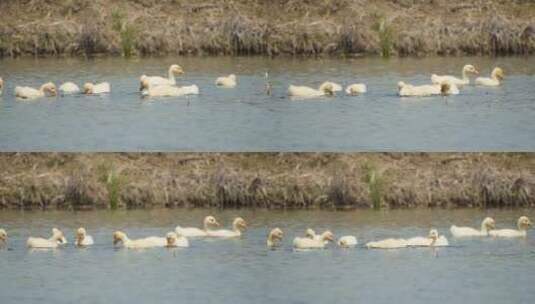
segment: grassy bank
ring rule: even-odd
[[[397,208],[430,207],[535,207],[535,154],[462,154],[458,153],[432,154],[381,154],[371,153],[349,154],[284,154],[255,153],[223,154],[174,153],[158,154],[57,154],[47,153],[33,154],[25,153],[15,154],[1,153],[0,159],[0,207],[34,209],[151,208],[161,207],[282,208]]]
[[[265,55],[292,54],[312,55],[323,54],[340,55],[379,54],[384,56],[397,55],[524,54],[535,53],[535,2],[528,0],[481,0],[475,1],[453,0],[223,0],[201,0],[197,1],[173,0],[0,0],[0,56],[37,55],[73,55],[114,54],[118,55],[197,54]]]

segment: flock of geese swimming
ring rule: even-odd
[[[241,217],[235,218],[232,224],[232,229],[215,229],[219,224],[214,216],[205,216],[202,228],[177,226],[174,231],[167,233],[165,237],[153,236],[134,240],[129,238],[126,233],[119,231],[113,233],[113,246],[120,244],[126,248],[133,249],[140,249],[156,247],[189,247],[189,238],[221,238],[226,239],[239,238],[247,228],[247,222]],[[521,215],[517,222],[517,229],[495,229],[495,220],[489,217],[483,220],[480,229],[465,227],[451,226],[450,231],[453,237],[457,238],[470,237],[478,237],[513,238],[526,237],[527,231],[532,224],[529,218]],[[372,249],[395,249],[413,247],[440,247],[449,246],[448,240],[444,235],[440,235],[436,229],[431,229],[427,237],[415,237],[407,239],[398,239],[392,238],[365,243],[365,247]],[[317,249],[322,249],[335,240],[334,234],[328,230],[320,234],[309,228],[305,233],[305,237],[296,237],[293,241],[293,247],[298,250]],[[57,248],[68,243],[61,229],[53,228],[51,238],[28,237],[27,248]],[[76,230],[74,246],[81,247],[91,246],[95,243],[93,239],[83,227]],[[280,228],[273,228],[268,235],[266,243],[269,248],[280,247],[284,234]],[[340,237],[337,241],[338,246],[347,248],[354,247],[358,244],[356,236],[348,235]],[[0,229],[0,245],[6,245],[8,237],[7,233],[4,229]]]
[[[398,82],[398,94],[403,97],[418,96],[451,95],[459,94],[459,87],[470,84],[470,75],[479,73],[473,65],[465,65],[462,70],[462,77],[458,78],[454,76],[446,75],[441,76],[433,74],[431,78],[431,84],[421,85],[408,84],[402,81]],[[142,75],[139,79],[140,91],[143,96],[158,97],[168,97],[200,94],[198,85],[178,86],[175,77],[185,72],[177,63],[169,66],[168,77]],[[332,96],[343,89],[342,85],[328,81],[320,85],[318,89],[306,86],[300,86],[290,85],[288,89],[288,95],[294,97],[311,98],[325,96]],[[82,91],[74,82],[66,82],[59,86],[59,92],[63,95],[82,94],[105,94],[111,92],[111,86],[109,82],[96,83],[85,83]],[[35,99],[45,97],[57,96],[58,92],[54,83],[50,82],[43,84],[39,89],[25,86],[16,86],[14,92],[16,97],[20,99]],[[490,78],[482,77],[475,78],[475,84],[482,86],[500,86],[505,76],[502,68],[496,67],[491,73]],[[232,88],[237,87],[237,80],[236,75],[232,74],[227,76],[217,78],[215,82],[217,87]],[[359,95],[367,92],[367,85],[360,83],[347,85],[345,92],[349,95]],[[271,94],[272,86],[266,72],[266,94]],[[0,77],[0,96],[5,82]]]

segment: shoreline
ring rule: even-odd
[[[240,209],[324,209],[328,210],[430,208],[535,208],[535,154],[527,153],[162,153],[1,153],[0,167],[7,168],[0,175],[0,209],[43,210],[48,209],[71,210],[114,209],[199,208]]]
[[[0,22],[0,57],[37,56],[90,56],[102,54],[130,57],[152,55],[258,55],[271,57],[285,55],[350,57],[374,55],[393,57],[439,55],[443,56],[476,55],[522,55],[535,53],[535,24],[532,17],[535,13],[535,4],[527,1],[511,3],[494,0],[468,4],[461,0],[424,2],[408,1],[339,0],[341,1],[315,0],[304,3],[296,0],[267,1],[253,0],[219,1],[203,0],[193,3],[171,0],[142,2],[133,0],[105,1],[74,0],[52,3],[30,0],[22,4],[16,1],[7,1],[0,3],[3,18]]]

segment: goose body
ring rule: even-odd
[[[76,94],[80,92],[80,88],[75,83],[71,82],[66,82],[61,85],[60,84],[59,90],[61,93],[66,95],[69,94]]]
[[[184,248],[189,247],[189,242],[187,238],[174,232],[169,232],[166,236],[166,247],[179,247]]]
[[[479,230],[469,227],[459,227],[454,225],[450,227],[450,231],[453,236],[458,238],[463,237],[484,237],[489,235],[489,230],[495,229],[495,223],[494,219],[488,217],[483,220],[481,225],[481,229]]]
[[[497,67],[492,71],[491,76],[490,78],[482,77],[476,78],[475,83],[477,84],[475,85],[486,86],[497,86],[501,85],[501,82],[504,78],[504,73],[502,69]]]
[[[35,99],[50,96],[56,96],[57,94],[56,87],[53,83],[49,82],[44,84],[38,89],[22,86],[17,86],[14,91],[17,98],[24,99]]]
[[[329,241],[334,241],[334,235],[329,231],[325,231],[319,238],[301,237],[297,237],[293,240],[293,244],[294,248],[299,249],[323,249],[327,245]]]
[[[334,95],[334,91],[332,86],[328,84],[326,85],[319,88],[321,89],[315,89],[310,87],[304,86],[298,86],[290,85],[288,89],[288,96],[307,98],[313,97],[330,96]]]
[[[233,88],[237,85],[237,83],[236,76],[233,74],[231,74],[225,77],[218,77],[215,82],[216,85],[220,87]]]
[[[326,81],[320,85],[319,90],[324,91],[324,88],[329,87],[331,87],[333,92],[339,92],[343,90],[343,89],[341,85],[330,81]]]
[[[353,84],[348,86],[347,85],[345,92],[349,95],[357,95],[362,94],[367,92],[367,86],[364,84]]]
[[[397,239],[389,238],[391,239],[387,239],[379,241],[368,242],[366,245],[367,248],[372,249],[391,249],[406,248],[408,245],[408,241],[404,239]]]
[[[103,94],[110,93],[111,91],[111,87],[110,83],[106,82],[102,82],[97,84],[89,83],[84,84],[84,94],[90,95],[93,94]]]
[[[143,95],[153,97],[172,97],[188,95],[199,95],[199,88],[195,85],[179,87],[172,85],[159,85],[155,86],[149,85],[148,88],[143,90],[142,93]]]
[[[446,83],[435,85],[437,84],[416,86],[402,82],[398,82],[398,92],[399,96],[404,97],[420,97],[442,95],[455,95],[459,94],[459,90],[455,84]]]
[[[90,246],[94,244],[93,236],[87,235],[85,228],[80,227],[76,232],[75,246],[80,247]]]
[[[208,236],[208,232],[211,227],[215,226],[219,226],[219,224],[215,218],[216,217],[210,216],[206,216],[203,221],[203,228],[188,227],[184,227],[178,226],[174,229],[178,236],[179,235],[186,237],[204,237]]]
[[[0,229],[0,248],[4,246],[6,244],[7,244],[8,235],[6,231],[4,229]]]
[[[320,238],[316,237],[312,238],[308,237],[296,237],[293,242],[293,245],[295,249],[323,249],[330,241],[334,241],[334,236],[330,231],[326,231],[320,235],[322,236]]]
[[[472,65],[465,65],[462,70],[462,78],[458,78],[453,76],[448,75],[444,75],[442,76],[434,74],[431,76],[431,80],[433,84],[438,84],[447,83],[454,84],[458,86],[460,86],[469,85],[470,81],[469,74],[478,74],[478,72],[476,68]]]
[[[407,245],[411,247],[440,247],[449,246],[449,242],[445,236],[439,236],[438,232],[436,229],[432,229],[429,233],[428,237],[414,237],[407,240]]]
[[[119,243],[122,243],[123,247],[131,249],[140,249],[158,247],[163,247],[167,246],[167,239],[163,237],[149,237],[133,240],[129,239],[126,234],[120,231],[116,231],[113,235],[113,244],[116,245]]]
[[[273,228],[268,235],[267,240],[267,247],[272,248],[279,246],[280,242],[281,241],[283,237],[283,233],[281,229],[279,228]]]
[[[495,237],[509,238],[526,237],[527,235],[527,231],[532,224],[532,223],[528,217],[524,216],[523,216],[518,219],[517,224],[518,229],[506,229],[490,230],[489,233],[490,236]]]
[[[29,237],[27,241],[27,247],[30,248],[57,248],[59,244],[65,244],[66,240],[63,234],[59,229],[53,227],[52,231],[52,235],[53,236],[48,239],[36,237]]]
[[[157,76],[150,76],[142,75],[140,78],[140,91],[148,88],[147,85],[153,86],[164,85],[176,85],[176,81],[175,76],[180,74],[184,74],[183,68],[176,64],[174,64],[169,67],[168,72],[168,78]]]
[[[207,231],[207,233],[209,237],[223,238],[234,238],[239,237],[242,235],[242,231],[244,231],[247,227],[247,225],[244,219],[240,217],[238,217],[234,219],[232,226],[232,230],[223,229],[217,230],[211,230]]]
[[[341,247],[347,248],[354,247],[358,244],[357,239],[355,236],[343,236],[341,237],[340,237],[337,243]]]

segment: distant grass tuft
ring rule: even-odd
[[[368,185],[368,189],[373,208],[378,209],[382,208],[383,204],[384,181],[383,178],[374,165],[370,163],[366,163],[363,167],[365,173],[364,178],[364,182]]]

